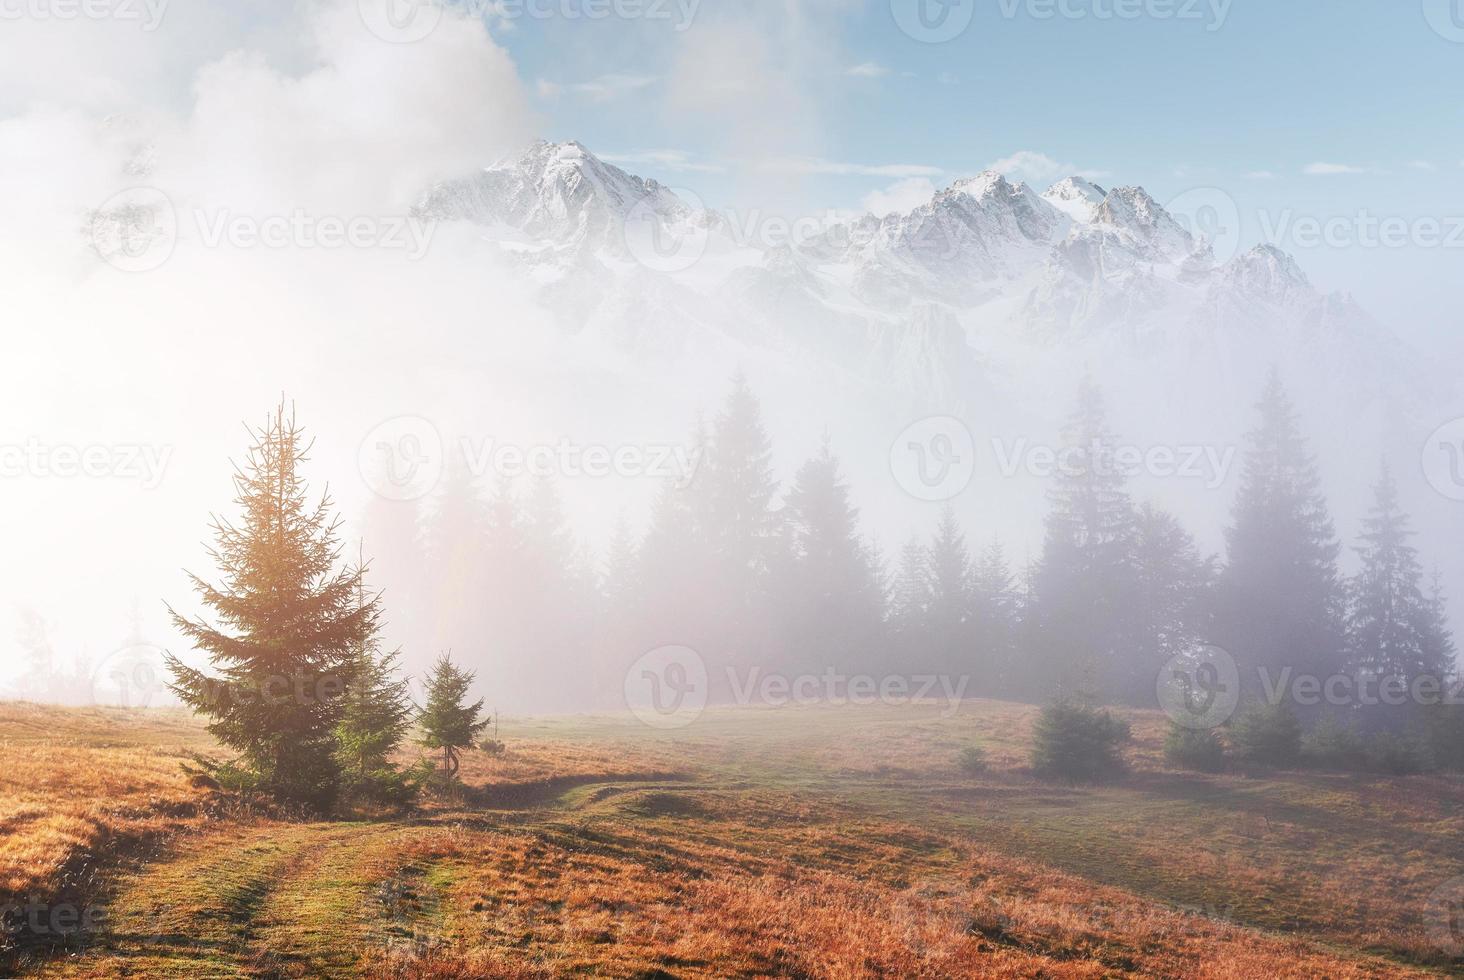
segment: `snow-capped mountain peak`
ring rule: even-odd
[[[1041,196],[1044,201],[1063,212],[1076,221],[1087,223],[1091,222],[1097,209],[1101,206],[1108,192],[1098,185],[1080,176],[1071,176],[1052,185]]]
[[[1074,175],[1039,193],[992,170],[958,180],[912,210],[830,224],[806,240],[765,240],[726,215],[694,207],[654,180],[636,176],[598,158],[581,144],[537,142],[516,158],[431,187],[417,209],[426,218],[467,221],[541,287],[542,302],[568,329],[659,354],[733,344],[779,347],[905,388],[955,399],[979,375],[978,356],[999,365],[1008,344],[1051,353],[1093,344],[1120,345],[1148,356],[1163,350],[1201,351],[1218,345],[1286,343],[1299,350],[1318,337],[1345,338],[1350,350],[1394,350],[1391,338],[1353,304],[1317,293],[1291,255],[1262,244],[1217,267],[1210,242],[1197,238],[1140,186],[1103,187]],[[1342,358],[1368,364],[1371,353]]]
[[[1113,188],[1093,213],[1092,224],[1112,229],[1140,244],[1149,247],[1153,257],[1173,261],[1181,261],[1195,250],[1195,242],[1192,235],[1185,229],[1140,186]]]
[[[422,217],[439,220],[464,220],[524,236],[535,242],[559,246],[577,245],[619,254],[624,250],[623,222],[635,212],[642,211],[667,222],[683,221],[692,216],[692,209],[667,188],[653,180],[638,177],[600,159],[578,142],[553,143],[539,140],[516,159],[503,162],[467,177],[437,183],[422,199],[416,210]]]

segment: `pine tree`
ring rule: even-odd
[[[780,519],[773,506],[778,484],[773,474],[771,443],[763,422],[760,407],[742,372],[736,373],[725,405],[713,420],[706,457],[694,486],[700,539],[706,543],[714,592],[718,599],[711,640],[719,654],[732,658],[763,643],[769,615],[769,573],[775,561]]]
[[[378,803],[404,803],[411,797],[411,785],[390,759],[411,726],[414,710],[407,679],[399,675],[400,652],[382,653],[379,638],[373,635],[367,642],[352,651],[342,671],[345,687],[340,719],[335,728],[336,757],[342,771],[344,795]],[[365,606],[364,586],[358,593],[358,605]]]
[[[1339,546],[1321,489],[1320,477],[1300,430],[1297,416],[1274,370],[1265,385],[1258,407],[1261,424],[1249,435],[1242,480],[1227,533],[1227,561],[1217,589],[1216,630],[1218,642],[1234,657],[1241,669],[1242,681],[1255,694],[1261,687],[1260,671],[1276,676],[1288,666],[1296,673],[1326,676],[1340,667],[1343,649],[1342,592],[1337,565]]]
[[[1213,560],[1202,557],[1194,541],[1177,519],[1157,506],[1147,502],[1138,506],[1136,522],[1133,589],[1131,598],[1134,620],[1133,641],[1116,667],[1114,694],[1127,704],[1153,704],[1156,677],[1165,663],[1176,654],[1195,648],[1207,641],[1209,630],[1208,616],[1215,572]]]
[[[1049,495],[1052,508],[1046,522],[1044,550],[1034,574],[1035,618],[1042,685],[1046,688],[1033,694],[1067,696],[1095,685],[1111,686],[1110,669],[1121,662],[1132,632],[1131,613],[1135,511],[1126,489],[1126,477],[1116,462],[1115,438],[1108,428],[1101,392],[1088,381],[1080,390],[1076,408],[1064,428],[1062,462]]]
[[[1432,577],[1430,590],[1421,614],[1422,623],[1420,627],[1422,663],[1438,670],[1441,677],[1453,678],[1457,677],[1456,645],[1450,628],[1446,600],[1440,575],[1436,570]]]
[[[799,468],[784,504],[787,562],[781,566],[779,596],[785,633],[781,643],[786,654],[805,668],[818,671],[831,667],[848,669],[868,667],[879,648],[884,614],[880,572],[871,548],[858,534],[858,511],[850,502],[848,487],[840,473],[839,465],[826,439],[819,453]]]
[[[443,777],[449,782],[455,781],[460,767],[459,749],[471,746],[487,727],[491,720],[479,718],[485,702],[481,699],[470,705],[463,703],[474,681],[474,674],[463,670],[452,662],[450,654],[442,654],[426,679],[426,704],[418,719],[421,730],[420,744],[429,749],[443,751]]]
[[[926,627],[933,664],[941,671],[961,673],[971,669],[975,653],[974,602],[971,560],[964,536],[952,507],[948,503],[942,510],[926,559],[929,588]]]
[[[1017,682],[1017,642],[1019,630],[1019,604],[1015,579],[1000,543],[993,541],[972,566],[972,583],[974,652],[980,684],[977,688],[987,694],[1008,694],[1014,692]]]
[[[1400,509],[1397,485],[1385,464],[1375,490],[1375,501],[1369,516],[1364,519],[1360,545],[1356,549],[1362,566],[1348,587],[1347,647],[1351,669],[1382,677],[1398,677],[1409,681],[1420,676],[1444,677],[1452,664],[1439,655],[1449,642],[1446,627],[1441,631],[1437,603],[1422,591],[1422,571],[1415,548],[1409,542],[1413,535],[1408,517]]]
[[[639,551],[636,576],[639,586],[637,635],[649,647],[669,643],[682,644],[702,652],[710,649],[715,628],[713,610],[720,597],[715,587],[707,543],[698,514],[699,476],[696,487],[680,487],[669,481],[662,484],[653,502],[649,526]]]
[[[334,730],[342,712],[343,674],[355,651],[370,643],[377,629],[378,601],[358,602],[362,571],[338,567],[340,553],[329,495],[310,505],[300,468],[309,458],[302,432],[282,403],[256,434],[245,465],[235,472],[236,502],[243,511],[242,524],[214,518],[215,545],[210,549],[222,576],[217,586],[189,574],[202,603],[213,610],[219,625],[181,615],[169,607],[176,628],[207,656],[217,675],[211,676],[169,656],[174,691],[186,704],[211,718],[208,729],[222,744],[240,753],[239,763],[215,770],[289,801],[325,806],[335,798],[339,777]]]
[[[892,647],[900,662],[907,667],[923,669],[927,667],[930,647],[927,620],[931,599],[927,551],[917,537],[912,537],[901,550],[890,591],[888,625]]]
[[[343,671],[346,691],[340,720],[335,729],[337,759],[341,767],[345,794],[374,802],[403,802],[410,797],[410,787],[405,777],[390,759],[411,726],[414,710],[406,679],[399,674],[400,656],[397,652],[381,653],[374,644],[354,653]]]

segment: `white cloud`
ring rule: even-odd
[[[1244,173],[1244,178],[1252,180],[1270,180],[1275,179],[1276,175],[1274,172],[1267,170],[1255,170]]]
[[[843,42],[857,0],[740,0],[734,3],[702,5],[695,28],[676,35],[663,91],[668,119],[687,134],[707,140],[707,151],[730,158],[817,157],[829,154],[827,119],[832,110],[847,101],[848,67],[858,61]],[[807,198],[803,171],[776,168],[739,174],[739,193],[771,205],[794,207]]]
[[[1084,169],[1070,163],[1061,163],[1043,152],[1023,150],[990,163],[986,169],[1001,173],[1006,176],[1037,184],[1048,183],[1070,176],[1078,176],[1091,180],[1101,179],[1109,175],[1104,171]]]
[[[862,207],[874,215],[882,217],[887,214],[899,212],[907,212],[930,201],[936,192],[936,186],[926,177],[913,177],[898,181],[884,189],[871,192],[861,200]]]
[[[870,78],[880,78],[890,74],[890,69],[875,62],[865,62],[848,68],[846,74],[853,77]]]
[[[767,158],[751,163],[755,168],[766,173],[801,175],[862,176],[901,178],[938,176],[943,172],[941,168],[915,164],[885,164],[875,165],[833,161],[817,158]]]
[[[1352,165],[1330,162],[1314,162],[1306,166],[1303,170],[1304,174],[1312,176],[1358,175],[1367,172],[1365,168]]]
[[[654,149],[620,153],[611,153],[599,154],[601,159],[614,164],[627,166],[646,165],[656,167],[664,171],[704,173],[722,173],[726,170],[722,165],[697,161],[692,154],[685,151],[672,149]]]
[[[582,97],[592,102],[601,103],[613,101],[641,91],[658,81],[657,76],[616,73],[608,73],[587,81],[575,83],[561,83],[542,79],[537,82],[538,95],[545,98],[556,98],[565,93]]]
[[[1413,160],[1408,165],[1409,168],[1417,171],[1432,172],[1438,170],[1435,164],[1426,160]]]

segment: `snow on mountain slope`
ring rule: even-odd
[[[1345,297],[1319,294],[1289,255],[1264,244],[1217,266],[1209,242],[1195,236],[1141,187],[1104,188],[1077,176],[1060,181],[1042,193],[990,171],[957,181],[909,212],[828,222],[797,240],[774,240],[736,214],[723,215],[687,202],[661,184],[607,164],[578,143],[538,143],[516,159],[431,187],[416,208],[422,218],[470,222],[541,286],[541,299],[565,329],[646,356],[674,357],[713,347],[769,350],[919,396],[931,404],[952,407],[969,403],[973,388],[1010,373],[1012,365],[1115,356],[1143,359],[1181,354],[1193,364],[1246,349],[1258,360],[1292,357],[1347,372],[1336,384],[1408,391],[1417,381],[1413,356]]]
[[[1107,196],[1107,192],[1101,187],[1081,177],[1074,176],[1059,181],[1042,194],[1042,199],[1077,222],[1092,223],[1094,213]]]

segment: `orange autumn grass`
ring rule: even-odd
[[[0,735],[15,762],[0,779],[5,868],[13,893],[55,891],[83,856],[116,916],[113,933],[81,955],[29,962],[36,975],[187,977],[439,977],[1002,976],[1417,976],[1452,967],[1426,934],[1426,898],[1439,881],[1464,872],[1458,844],[1464,789],[1455,777],[1368,778],[1300,773],[1237,773],[1203,777],[1172,771],[1161,757],[1162,717],[1136,712],[1131,776],[1112,787],[1065,787],[1037,782],[1025,768],[1034,708],[972,701],[953,713],[932,705],[711,710],[683,733],[656,732],[619,717],[506,721],[504,754],[464,753],[465,791],[406,817],[331,822],[286,821],[221,806],[218,797],[190,787],[178,763],[210,745],[200,723],[173,712],[78,711],[17,705],[0,706]],[[963,773],[954,760],[975,741],[987,750],[987,772]],[[120,862],[104,843],[147,839],[157,845]]]

